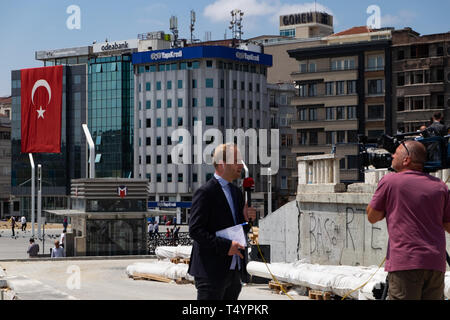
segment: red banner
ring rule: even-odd
[[[21,70],[21,153],[61,153],[61,132],[62,94],[63,66],[55,66]]]

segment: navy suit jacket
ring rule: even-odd
[[[193,240],[193,244],[189,266],[188,273],[195,277],[207,278],[211,280],[222,280],[230,268],[232,259],[228,254],[232,241],[221,237],[217,237],[215,232],[235,225],[230,207],[220,184],[216,178],[212,177],[208,182],[201,187],[195,192],[193,197],[189,223],[189,232],[190,236]],[[243,214],[243,209],[245,205],[243,195],[238,187],[230,182],[230,187],[235,205],[237,224],[245,222]],[[241,262],[241,271],[245,273],[245,257]],[[250,227],[247,225],[243,227],[246,234]]]

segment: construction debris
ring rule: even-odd
[[[161,246],[156,248],[155,250],[155,254],[158,258],[159,259],[171,259],[175,258],[184,259],[189,259],[191,255],[192,247],[193,246],[182,246],[180,245],[175,247],[173,246]]]
[[[375,266],[370,267],[336,266],[311,264],[300,261],[292,263],[279,263],[265,264],[260,262],[250,261],[247,265],[247,270],[250,275],[268,279],[272,279],[272,273],[278,281],[309,288],[314,291],[327,292],[333,295],[345,297],[347,294],[349,298],[361,300],[375,300],[374,289],[379,288],[382,283],[384,287],[387,274],[383,269]],[[447,272],[445,279],[445,294],[446,298],[450,298],[450,272]],[[313,296],[317,298],[320,295],[313,291]],[[360,289],[354,290],[364,284]],[[270,269],[269,273],[267,266]]]
[[[153,262],[142,263],[142,262],[132,264],[127,267],[126,272],[130,278],[132,278],[135,280],[150,280],[164,282],[168,283],[173,282],[180,284],[193,283],[194,278],[187,273],[188,268],[188,264],[184,263],[174,263],[167,261],[157,261]]]

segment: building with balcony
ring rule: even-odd
[[[271,117],[270,128],[278,129],[280,138],[279,161],[279,171],[272,179],[272,187],[273,191],[272,199],[276,203],[272,204],[272,208],[278,208],[292,200],[296,193],[297,187],[297,164],[295,154],[292,153],[293,142],[297,131],[291,128],[291,124],[296,118],[296,109],[290,105],[291,100],[295,95],[296,91],[293,84],[287,83],[279,84],[267,84],[267,90],[269,99],[270,113]]]
[[[296,84],[297,96],[291,100],[291,104],[296,107],[297,113],[296,119],[292,124],[292,128],[296,130],[296,136],[292,150],[298,156],[326,154],[334,150],[340,159],[341,181],[350,183],[361,179],[358,151],[358,134],[373,138],[385,133],[392,134],[393,125],[391,101],[391,54],[390,29],[372,30],[365,27],[357,27],[323,38],[317,46],[289,50],[288,54],[297,61],[297,67],[291,74],[291,78]]]
[[[445,117],[446,124],[450,125],[450,32],[439,34],[426,35],[422,36],[410,28],[406,28],[401,30],[397,30],[392,33],[393,87],[393,106],[396,129],[402,132],[413,132],[417,130],[423,125],[429,125],[432,115],[436,112],[441,112]]]

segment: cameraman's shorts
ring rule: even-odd
[[[439,271],[429,270],[411,270],[391,272],[388,273],[389,291],[389,300],[444,300],[444,285],[445,274]]]

